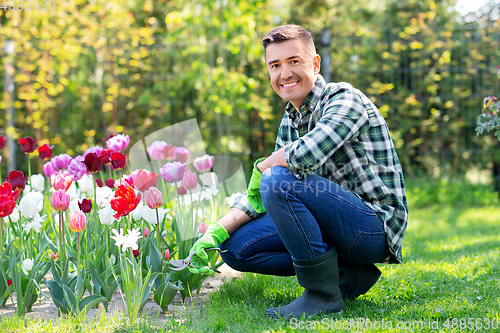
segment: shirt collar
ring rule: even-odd
[[[321,74],[318,74],[314,85],[310,92],[304,100],[300,106],[299,110],[297,110],[300,115],[300,118],[304,117],[307,113],[315,110],[317,104],[320,99],[323,92],[326,86],[326,83],[324,79]],[[290,117],[294,117],[296,111],[293,105],[289,101],[285,109],[285,110]]]

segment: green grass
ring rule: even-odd
[[[365,295],[346,305],[346,312],[303,320],[304,331],[316,331],[326,331],[341,327],[352,328],[338,331],[385,332],[392,326],[392,331],[432,331],[436,322],[445,331],[460,331],[460,324],[476,328],[487,326],[487,320],[497,323],[500,330],[500,220],[500,207],[466,208],[447,207],[443,208],[431,207],[413,211],[404,243],[404,265],[378,265],[383,272],[381,280]],[[270,277],[254,274],[246,274],[241,278],[224,284],[219,291],[213,294],[204,311],[191,314],[185,325],[191,332],[258,332],[262,331],[287,332],[300,327],[298,322],[287,320],[270,320],[265,317],[264,312],[269,307],[285,304],[299,296],[302,290],[293,278]],[[397,325],[406,325],[399,330]],[[473,323],[466,321],[474,317]],[[426,330],[424,325],[432,328]]]
[[[477,331],[500,331],[500,207],[497,196],[483,196],[480,189],[468,187],[461,192],[452,194],[462,198],[460,205],[433,201],[435,206],[424,205],[417,197],[410,195],[411,208],[408,229],[403,242],[404,265],[378,265],[384,274],[379,282],[365,295],[352,302],[346,304],[346,310],[341,313],[309,318],[303,321],[277,320],[268,319],[263,312],[270,307],[284,305],[301,295],[302,289],[293,276],[287,278],[244,273],[239,279],[226,280],[219,290],[210,295],[210,299],[202,309],[187,311],[186,319],[180,322],[173,320],[159,324],[153,320],[143,320],[132,327],[123,324],[123,317],[100,317],[90,321],[74,318],[51,321],[35,319],[4,318],[0,320],[0,332],[172,332],[290,332],[294,331],[383,332],[399,331],[410,332],[438,332],[433,327],[437,322],[442,332]],[[496,330],[484,330],[485,326],[495,324]],[[466,198],[468,193],[473,197],[469,206]],[[398,330],[398,324],[407,326]],[[437,190],[449,193],[449,189]],[[418,194],[427,191],[424,187]],[[465,329],[468,324],[471,330]],[[442,194],[435,197],[442,198]]]

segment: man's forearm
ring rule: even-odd
[[[281,166],[287,168],[289,168],[286,160],[284,155],[285,147],[283,147],[277,151],[270,156],[265,160],[257,164],[257,167],[262,173],[269,168],[273,166]]]
[[[240,227],[244,224],[252,220],[252,218],[241,210],[237,208],[231,208],[225,216],[221,218],[218,222],[221,226],[225,228],[228,233],[231,234]]]

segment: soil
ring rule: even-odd
[[[212,277],[208,277],[203,283],[199,293],[194,292],[191,298],[187,297],[183,303],[180,293],[178,292],[173,300],[168,307],[168,311],[164,313],[153,300],[151,295],[143,310],[143,314],[147,314],[152,318],[160,320],[165,320],[173,318],[182,322],[186,308],[200,308],[208,299],[210,293],[216,288],[220,286],[224,277],[238,277],[241,273],[232,269],[228,266],[224,264],[218,269],[222,272]],[[58,318],[58,309],[50,298],[41,295],[32,308],[32,312],[26,313],[25,318],[37,318],[50,320],[54,320]],[[85,317],[90,320],[95,317],[99,317],[104,313],[108,316],[113,316],[121,313],[125,314],[125,307],[120,292],[117,290],[114,294],[111,301],[108,306],[108,312],[106,313],[102,304],[96,309],[90,309]],[[16,316],[16,310],[12,299],[9,299],[5,307],[0,307],[0,318],[6,316]],[[48,295],[51,292],[42,284],[42,291]]]

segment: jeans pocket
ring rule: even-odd
[[[363,264],[370,264],[382,262],[385,260],[390,253],[386,241],[385,232],[369,232],[359,231],[349,248],[349,258],[353,261]]]

